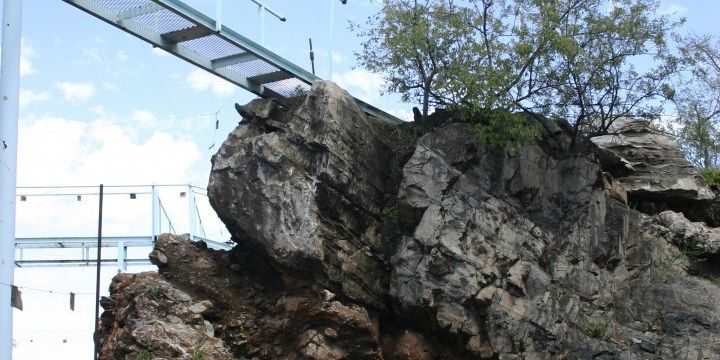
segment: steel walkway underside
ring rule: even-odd
[[[90,249],[97,248],[97,237],[46,237],[44,238],[15,238],[15,249],[20,251],[20,255],[16,257],[15,264],[19,267],[72,266],[96,266],[96,259],[91,256]],[[102,238],[102,248],[118,248],[117,259],[101,259],[101,265],[116,265],[125,272],[127,265],[151,265],[148,258],[135,259],[127,258],[127,248],[136,247],[152,248],[154,244],[153,236],[111,236]],[[75,259],[58,258],[54,259],[24,259],[22,253],[23,249],[81,249],[80,256]],[[232,249],[232,245],[203,238],[193,235],[192,241],[204,241],[208,247],[212,249],[228,251]],[[187,239],[191,238],[189,234],[182,234]]]
[[[299,91],[307,91],[312,83],[320,78],[223,25],[218,27],[215,20],[190,7],[178,0],[62,0],[155,46],[160,48],[264,98],[274,98],[283,101]],[[367,114],[390,123],[402,123],[400,119],[358,99],[355,100]]]

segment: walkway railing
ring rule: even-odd
[[[97,243],[97,236],[91,235],[97,224],[96,199],[99,194],[96,186],[42,186],[38,187],[18,187],[18,223],[15,244],[16,253],[15,262],[17,267],[42,266],[95,266]],[[190,185],[133,185],[105,186],[103,209],[105,214],[103,222],[108,235],[102,238],[102,248],[117,248],[113,258],[101,260],[103,265],[116,264],[119,271],[126,271],[128,265],[149,264],[146,253],[134,258],[128,256],[128,248],[150,248],[160,233],[171,233],[183,236],[193,241],[205,241],[210,248],[228,250],[233,246],[226,241],[217,241],[208,239],[198,206],[196,195],[204,196],[203,189]],[[48,222],[32,221],[34,216],[46,217]],[[187,216],[184,220],[176,216],[178,212]],[[77,249],[81,251],[59,251],[57,249]],[[56,199],[50,203],[46,198]],[[42,249],[56,249],[50,252]],[[178,211],[181,206],[186,211]],[[176,213],[175,219],[170,215]]]

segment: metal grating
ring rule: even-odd
[[[128,19],[140,26],[147,28],[149,30],[163,34],[189,28],[193,26],[193,23],[179,16],[166,9],[155,12],[145,14]]]
[[[312,82],[320,78],[314,75],[223,25],[217,32],[216,21],[178,0],[62,0],[147,42],[231,82],[259,96],[275,98],[282,102],[297,93],[298,89],[307,90]],[[355,99],[362,109],[368,114],[390,123],[401,123],[401,120],[360,100]]]
[[[100,5],[105,7],[111,11],[119,12],[128,10],[133,8],[137,8],[150,2],[150,0],[97,0]]]
[[[216,59],[236,54],[243,53],[243,49],[217,36],[208,36],[184,42],[183,45],[213,59]]]
[[[265,86],[269,88],[275,92],[287,97],[291,97],[295,96],[300,92],[308,92],[311,86],[297,79],[288,79],[266,84]]]

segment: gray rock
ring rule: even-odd
[[[640,344],[640,347],[644,350],[650,353],[655,353],[657,350],[657,344],[653,342],[645,340],[642,340]]]
[[[573,358],[646,358],[653,345],[676,358],[687,358],[683,352],[686,347],[703,354],[713,354],[704,344],[716,342],[720,335],[718,289],[701,280],[666,271],[663,262],[668,251],[668,230],[653,219],[628,209],[620,190],[589,157],[554,158],[537,145],[531,145],[515,153],[487,149],[476,143],[469,124],[451,124],[421,138],[413,157],[406,163],[399,193],[399,202],[403,221],[414,230],[411,236],[404,237],[391,261],[390,295],[399,305],[399,312],[410,322],[424,319],[445,333],[467,343],[466,348],[476,356],[486,355],[489,348],[497,357],[556,358],[564,354]],[[655,326],[666,334],[661,347],[646,339],[642,348],[626,349],[617,341],[641,335],[634,329],[639,319],[641,329]],[[606,325],[608,334],[595,339],[589,329],[593,323]],[[655,325],[648,315],[653,312],[665,314],[667,320]],[[698,336],[690,338],[673,331],[684,326]],[[703,329],[691,319],[710,326]]]
[[[664,211],[656,216],[658,223],[667,228],[670,232],[672,242],[676,245],[695,252],[697,256],[706,257],[716,257],[720,258],[720,228],[710,228],[699,222],[692,222],[685,218],[683,214],[670,211]]]
[[[676,142],[671,138],[659,131],[655,130],[644,122],[622,118],[615,121],[610,130],[611,134],[594,137],[590,140],[600,148],[600,159],[606,169],[612,173],[622,184],[632,196],[657,202],[690,201],[706,201],[714,199],[714,194],[696,170],[685,158]]]
[[[423,136],[402,169],[402,178],[396,176],[397,154],[382,140],[388,135],[377,122],[366,118],[349,95],[330,82],[315,83],[304,103],[293,112],[259,100],[241,109],[246,117],[230,135],[214,157],[208,192],[211,202],[243,251],[268,261],[283,274],[283,301],[277,301],[290,313],[304,306],[291,295],[298,283],[310,284],[318,301],[323,290],[336,295],[327,304],[350,299],[368,324],[372,311],[393,324],[376,325],[378,330],[411,328],[418,336],[398,342],[403,332],[374,337],[387,339],[386,350],[405,354],[424,338],[419,358],[431,353],[440,358],[572,358],[625,359],[718,357],[720,348],[707,346],[720,343],[720,287],[687,274],[675,244],[686,242],[715,255],[717,248],[714,231],[669,215],[649,216],[627,206],[638,200],[695,206],[711,198],[709,190],[684,160],[676,145],[661,134],[636,129],[633,124],[617,128],[618,135],[594,138],[602,156],[563,154],[542,141],[515,151],[493,150],[478,142],[470,124],[449,123]],[[306,358],[345,358],[352,347],[331,344],[338,331],[302,328],[296,346]],[[383,237],[383,208],[396,192],[401,233],[397,240]],[[555,135],[565,131],[560,125],[546,128]],[[213,270],[212,261],[201,267]]]
[[[211,204],[234,235],[234,240],[260,248],[271,261],[289,271],[314,276],[316,281],[328,288],[379,308],[384,308],[383,294],[387,275],[383,257],[384,249],[380,233],[380,211],[387,194],[394,192],[391,152],[383,142],[379,122],[368,119],[351,96],[331,82],[315,82],[303,104],[293,113],[286,113],[273,119],[284,122],[283,128],[266,126],[268,114],[277,114],[278,110],[274,105],[262,105],[271,100],[255,100],[243,110],[254,117],[242,122],[229,136],[212,160],[212,171],[208,187]]]

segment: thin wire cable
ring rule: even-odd
[[[204,227],[197,204],[197,202],[194,202],[195,206],[195,209],[201,230],[204,238],[207,238],[206,231],[205,233]]]
[[[168,221],[169,227],[170,230],[172,234],[176,234],[177,233],[167,212],[163,205],[161,200],[159,199],[158,198],[158,202],[161,210],[165,216],[166,220]]]
[[[76,295],[93,295],[96,293],[92,292],[76,292],[64,291],[45,289],[25,286],[15,285],[17,288],[26,290],[42,292],[55,294],[66,295],[70,295],[70,293],[74,293]],[[0,285],[4,285],[7,286],[12,287],[13,285],[2,282],[0,282]]]
[[[151,66],[151,68],[161,88],[166,101],[174,117],[177,117],[175,109],[173,105],[165,87],[158,73],[152,60],[147,52],[142,52],[146,57]],[[155,16],[157,17],[157,13]]]
[[[213,136],[212,143],[208,148],[208,150],[212,149],[216,145],[217,133],[219,129],[219,123],[220,119],[219,115],[220,111],[226,107],[238,94],[242,89],[238,88],[231,96],[220,105],[215,113],[214,112],[215,118],[215,128],[213,132]]]

